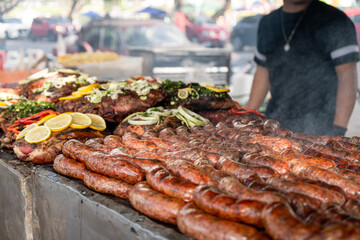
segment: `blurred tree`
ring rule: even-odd
[[[81,8],[85,5],[91,1],[88,0],[72,0],[70,8],[68,14],[68,18],[71,19],[72,19],[72,16],[74,12],[80,11]]]
[[[225,0],[224,3],[223,7],[216,12],[214,14],[212,17],[213,20],[216,21],[218,17],[219,18],[221,16],[230,8],[231,4],[231,0]]]
[[[6,13],[10,11],[14,8],[21,2],[24,0],[0,0],[0,17],[1,17]]]

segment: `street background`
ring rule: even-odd
[[[31,27],[33,20],[37,17],[44,17],[48,18],[59,17],[71,20],[77,30],[94,18],[110,17],[121,18],[140,17],[139,12],[151,7],[152,11],[157,10],[164,12],[166,16],[163,20],[175,21],[174,16],[175,10],[181,8],[189,19],[194,19],[198,17],[212,19],[214,24],[226,30],[229,35],[222,48],[231,52],[231,60],[230,64],[231,72],[230,82],[231,96],[242,104],[246,104],[250,89],[255,66],[253,59],[255,49],[256,39],[245,45],[244,40],[240,38],[242,46],[234,46],[240,42],[231,38],[231,34],[240,22],[250,16],[268,13],[282,5],[282,0],[244,0],[240,1],[222,0],[211,1],[199,0],[195,2],[175,0],[174,1],[160,0],[156,1],[124,0],[30,0],[25,1],[17,0],[5,0],[0,2],[0,15],[2,19],[20,19],[30,35],[13,37],[8,35],[11,29],[6,32],[6,39],[3,49],[8,53],[7,63],[0,66],[13,70],[30,70],[28,65],[24,64],[24,58],[30,50],[37,54],[46,56],[51,60],[56,60],[56,56],[53,56],[54,50],[59,48],[59,39],[42,38],[34,39],[30,38]],[[348,128],[346,136],[360,136],[360,99],[356,103]],[[349,17],[360,16],[360,9],[355,1],[349,0],[338,1],[334,0],[327,0],[326,2],[342,9],[352,11],[347,13]],[[189,40],[194,41],[207,47],[207,42],[199,42],[200,40],[188,36]],[[360,64],[358,64],[358,71],[360,74]],[[204,26],[210,25],[207,21]],[[0,22],[0,27],[4,23]],[[206,33],[211,35],[211,31]]]

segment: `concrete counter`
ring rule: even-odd
[[[54,171],[51,165],[35,165],[24,163],[18,160],[12,154],[1,153],[0,164],[0,239],[102,239],[189,239],[177,231],[177,227],[152,220],[133,209],[128,201],[108,195],[100,194],[89,189],[80,181],[60,175]]]

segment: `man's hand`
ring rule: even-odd
[[[257,65],[257,67],[254,78],[251,91],[249,100],[247,106],[248,108],[255,109],[259,109],[259,108],[262,104],[270,88],[269,73],[267,68],[259,65]]]
[[[336,72],[338,77],[338,86],[336,104],[336,110],[334,120],[334,126],[338,126],[344,128],[346,128],[348,124],[350,118],[355,104],[357,91],[358,87],[358,82],[357,77],[358,79],[357,71],[356,62],[346,63],[335,67]]]

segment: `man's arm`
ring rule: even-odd
[[[333,124],[340,127],[347,128],[348,122],[350,118],[355,104],[357,91],[358,87],[357,73],[357,69],[356,62],[351,62],[349,63],[341,64],[335,68],[338,78],[338,85],[336,105],[336,109],[335,116]]]
[[[255,109],[259,109],[259,108],[263,102],[270,88],[269,74],[267,68],[259,65],[257,65],[257,67],[254,78],[251,91],[249,100],[247,105],[249,109],[250,108]]]

